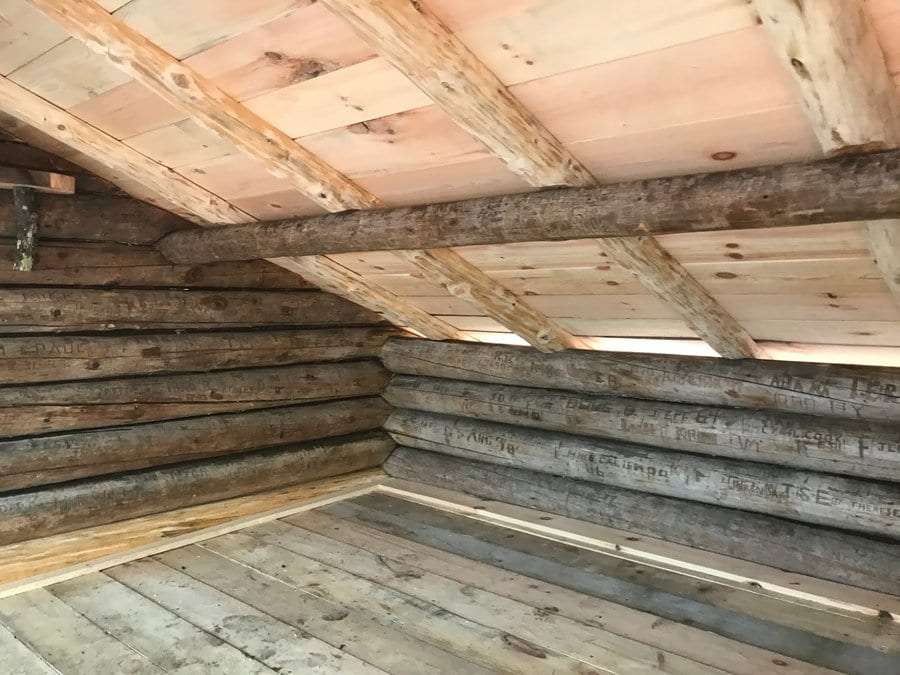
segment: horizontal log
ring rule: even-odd
[[[659,539],[831,581],[893,594],[900,585],[900,545],[855,534],[744,511],[628,490],[601,484],[558,477],[539,472],[502,466],[399,446],[383,465],[389,475],[462,491],[485,499],[523,506]]]
[[[185,463],[163,468],[85,480],[0,496],[0,545],[16,542],[224,499],[365,469],[381,464],[394,445],[381,431],[369,433],[241,454],[237,456]]]
[[[835,476],[758,463],[700,456],[608,440],[597,439],[409,410],[396,410],[384,424],[398,444],[451,455],[657,494],[770,514],[812,523],[866,532],[900,539],[900,485]]]
[[[330,361],[377,356],[383,343],[394,332],[380,327],[349,328],[141,335],[137,336],[102,335],[93,336],[45,335],[0,338],[0,382],[5,384],[102,378],[124,375],[282,365],[314,361]]]
[[[15,249],[15,241],[11,239],[0,239],[0,284],[42,286],[164,287],[271,289],[311,289],[315,287],[299,276],[270,263],[259,261],[197,265],[172,265],[153,247],[122,244],[58,240],[48,240],[41,238],[37,246],[33,270],[27,273],[12,271],[12,265]]]
[[[326,364],[304,364],[280,367],[184,374],[53,384],[0,387],[0,437],[8,437],[119,425],[250,409],[275,407],[310,401],[377,395],[383,391],[387,379],[386,372],[376,360]]]
[[[83,195],[57,195],[41,194],[37,198],[42,238],[53,239],[74,239],[86,241],[113,242],[136,245],[152,245],[163,236],[178,229],[191,228],[191,224],[167,211],[132,198]],[[0,192],[0,237],[15,237],[14,210],[11,192]]]
[[[811,416],[600,396],[561,391],[407,376],[394,376],[384,395],[388,402],[398,407],[590,436],[615,439],[666,448],[876,479],[900,481],[900,425],[890,423]]]
[[[137,329],[169,329],[279,325],[308,325],[377,324],[383,321],[378,315],[336,296],[316,291],[272,291],[140,290],[130,289],[110,290],[63,288],[8,288],[0,288],[0,331],[7,333]]]
[[[787,226],[899,217],[900,197],[895,187],[900,176],[900,150],[860,156],[846,156],[822,161],[709,174],[647,180],[585,188],[567,188],[422,206],[360,211],[172,233],[160,241],[160,249],[172,262],[205,262],[363,251],[440,248],[475,245]]]
[[[65,481],[180,462],[374,429],[381,426],[390,409],[378,396],[340,401],[193,418],[21,439],[0,441],[0,491],[16,490]]]
[[[398,373],[483,382],[527,386],[644,399],[791,412],[879,421],[900,421],[900,369],[746,360],[733,361],[711,358],[582,351],[543,354],[529,348],[471,343],[436,342],[400,338],[388,341],[381,354],[387,369]]]

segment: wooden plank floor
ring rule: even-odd
[[[39,589],[0,600],[0,673],[357,673],[644,673],[794,673],[841,672],[875,674],[900,672],[900,645],[889,618],[885,625],[789,602],[758,591],[717,586],[695,577],[539,537],[375,492]]]

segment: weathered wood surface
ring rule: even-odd
[[[895,188],[900,168],[900,151],[851,157],[839,157],[818,162],[623,183],[590,188],[570,188],[422,206],[347,213],[234,226],[213,230],[173,233],[160,241],[160,248],[169,260],[180,263],[363,251],[438,248],[484,244],[558,240],[784,226],[900,217],[900,197]]]
[[[134,336],[95,336],[45,335],[0,338],[0,382],[6,384],[102,378],[123,375],[284,365],[312,361],[330,361],[377,356],[382,345],[392,331],[384,328],[353,328],[349,328],[146,335]]]
[[[893,654],[882,654],[872,648],[877,627],[853,626],[854,620],[802,607],[743,588],[710,584],[692,577],[577,546],[456,515],[376,492],[326,507],[325,511],[394,534],[400,533],[418,543],[432,542],[433,546],[480,561],[489,560],[503,570],[533,577],[586,595],[657,615],[663,621],[676,621],[819,666],[845,672],[864,671],[889,675],[896,660]],[[842,624],[855,633],[851,636],[826,636]],[[883,637],[891,651],[898,645],[894,635]],[[855,639],[867,643],[864,647],[853,643]],[[747,603],[741,607],[739,597]]]
[[[364,208],[378,204],[378,199],[295,141],[280,129],[243,105],[189,65],[180,61],[152,42],[121,19],[112,15],[92,0],[32,0],[34,5],[93,51],[105,57],[111,65],[122,70],[173,106],[184,111],[186,115],[252,157],[259,159],[270,173],[289,182],[292,187],[326,209],[336,211],[352,208]]]
[[[370,360],[333,364],[306,364],[268,368],[154,376],[122,379],[8,387],[0,388],[0,438],[96,427],[102,427],[216,413],[282,406],[303,402],[376,395],[382,392],[387,380],[386,372],[377,361]]]
[[[39,214],[37,210],[35,192],[29,188],[16,186],[13,190],[16,226],[16,236],[14,270],[18,272],[30,272],[34,265],[35,247],[39,224]]]
[[[900,545],[860,535],[750,512],[629,490],[606,485],[399,446],[383,466],[390,476],[453,488],[482,498],[536,509],[664,540],[777,568],[882,592],[894,594],[900,583]]]
[[[214,501],[373,467],[382,463],[395,444],[381,431],[241,454],[237,456],[192,462],[144,471],[78,481],[0,496],[0,545]]]
[[[41,215],[41,225],[42,237],[49,239],[69,239],[99,242],[111,242],[134,245],[152,245],[163,236],[177,229],[190,228],[191,224],[164,210],[132,198],[82,195],[60,195],[40,194],[37,199]],[[13,197],[10,192],[0,191],[0,236],[10,238],[16,237]]]
[[[378,396],[356,399],[176,420],[11,440],[0,442],[0,490],[15,490],[86,477],[156,466],[339,435],[378,428],[389,413],[389,407]]]
[[[758,357],[762,353],[748,331],[665,249],[652,237],[633,237],[629,238],[608,238],[601,243],[612,258],[636,276],[642,285],[662,300],[682,317],[687,325],[718,353],[723,357],[733,359]]]
[[[398,444],[473,459],[658,494],[764,513],[819,524],[861,531],[900,539],[900,485],[840,477],[770,465],[694,455],[608,440],[603,440],[442,415],[397,409],[384,424]]]
[[[900,424],[788,414],[600,396],[561,391],[395,375],[384,395],[387,401],[398,407],[590,436],[616,439],[659,447],[877,479],[900,481]]]
[[[426,279],[443,288],[452,295],[472,303],[491,317],[541,351],[557,351],[582,346],[581,340],[535,309],[524,299],[516,295],[451,249],[431,249],[426,251],[405,251],[400,254],[418,269]]]
[[[711,358],[575,351],[553,354],[543,354],[527,348],[469,343],[430,342],[423,340],[396,339],[386,342],[381,356],[388,369],[399,373],[492,383],[528,386],[634,398],[792,412],[880,421],[900,421],[900,369],[828,365],[764,361],[731,361]]]
[[[755,675],[771,666],[775,653],[757,648],[676,622],[659,622],[657,616],[598,598],[585,603],[583,595],[560,586],[498,568],[488,560],[480,561],[435,547],[432,542],[413,541],[410,537],[421,534],[402,527],[391,528],[382,521],[369,526],[351,514],[363,510],[356,503],[344,502],[281,519],[281,521],[363,549],[368,553],[397,561],[402,568],[455,580],[466,586],[470,597],[479,597],[479,591],[497,593],[531,606],[537,615],[544,615],[548,597],[552,597],[558,614],[588,626],[593,626],[597,615],[602,616],[603,629],[615,635],[626,637],[669,653],[740,675]],[[784,667],[785,674],[809,672],[803,663],[792,663]],[[327,514],[325,510],[340,510],[344,518]]]
[[[29,273],[13,272],[12,267],[15,254],[15,240],[0,238],[0,284],[47,286],[161,287],[230,288],[259,289],[314,289],[313,285],[297,275],[263,261],[234,262],[203,265],[172,265],[153,247],[113,243],[87,242],[72,240],[47,240],[42,237],[39,245],[34,267]]]
[[[41,587],[88,572],[103,569],[192,543],[288,513],[297,513],[346,495],[369,489],[382,480],[385,475],[379,467],[211,503],[193,506],[51,536],[27,540],[0,548],[0,597]]]
[[[276,325],[309,325],[378,324],[382,319],[371,312],[335,296],[319,292],[138,290],[134,289],[109,290],[62,288],[7,288],[0,289],[0,324],[4,333],[129,329],[163,329]]]

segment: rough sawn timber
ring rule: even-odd
[[[389,475],[443,487],[450,485],[455,489],[486,499],[531,508],[652,537],[785,570],[892,594],[900,584],[900,545],[859,535],[760,514],[629,490],[606,485],[403,447],[398,447],[383,466]]]
[[[562,391],[395,375],[384,394],[385,400],[397,407],[597,437],[608,438],[708,455],[779,464],[812,470],[900,482],[900,428],[894,423],[878,422],[662,402],[592,395]]]
[[[900,421],[900,373],[891,368],[813,364],[769,361],[733,361],[711,358],[579,351],[545,354],[524,347],[403,339],[391,339],[383,347],[382,358],[388,370],[398,373],[491,383],[569,390],[586,393],[708,405],[772,410],[878,421]]]
[[[417,411],[397,410],[390,415],[384,427],[400,445],[620,487],[758,512],[900,539],[900,485],[810,472],[773,465],[694,455],[605,439],[597,439]]]
[[[654,179],[586,188],[566,188],[413,207],[371,210],[172,233],[159,242],[161,251],[174,263],[191,263],[365,251],[437,248],[485,244],[649,235],[667,233],[776,227],[900,217],[900,193],[895,189],[900,175],[900,150],[729,172]]]
[[[0,545],[215,501],[379,466],[394,447],[394,443],[381,431],[361,434],[241,454],[237,456],[185,463],[151,470],[78,481],[0,496]]]

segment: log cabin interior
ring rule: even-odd
[[[130,673],[693,673],[897,675],[900,661],[900,1],[882,0],[0,0],[0,675]]]

